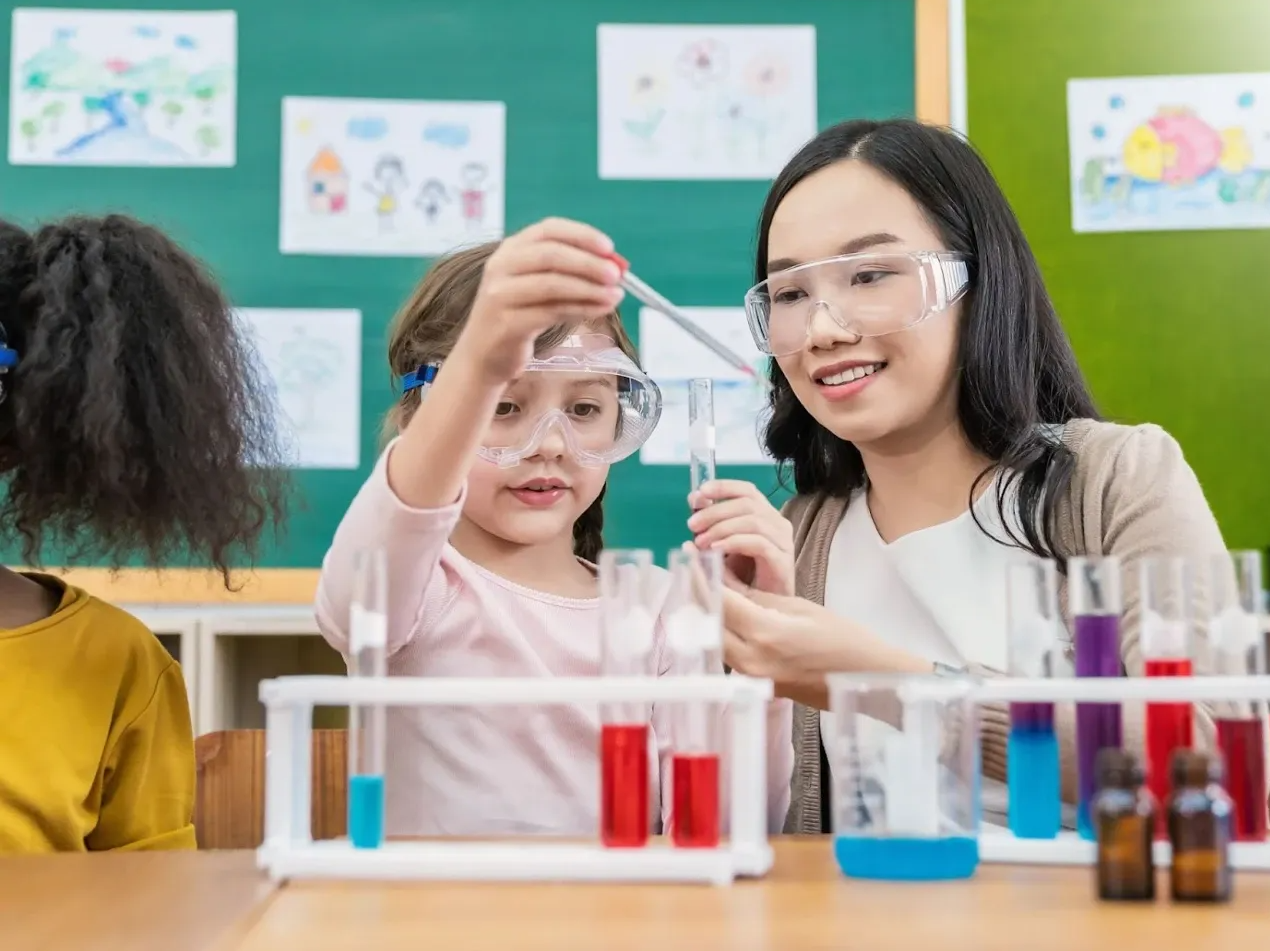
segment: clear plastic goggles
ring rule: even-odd
[[[964,294],[970,281],[966,256],[950,252],[925,251],[905,253],[860,253],[811,262],[773,274],[745,294],[746,314],[754,341],[763,353],[780,358],[803,350],[812,332],[813,322],[822,311],[845,332],[864,337],[880,336],[906,330],[949,307]]]
[[[536,356],[504,391],[479,452],[482,457],[500,467],[512,467],[532,456],[565,452],[583,466],[598,466],[615,463],[637,452],[654,430],[662,412],[662,396],[658,387],[620,348],[611,337],[595,334],[579,334],[566,337],[560,344]],[[406,387],[421,386],[425,391],[435,376],[435,368],[424,367],[407,377]]]

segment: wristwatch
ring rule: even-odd
[[[932,661],[933,674],[940,677],[948,677],[957,678],[966,676],[970,673],[968,668],[951,665],[937,661]]]

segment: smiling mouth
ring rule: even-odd
[[[546,493],[566,489],[567,487],[562,481],[551,479],[540,479],[530,481],[521,485],[512,487],[512,491],[517,492],[523,492]]]
[[[869,364],[849,367],[831,374],[817,377],[816,382],[822,385],[829,386],[844,385],[874,374],[887,366],[885,361]]]

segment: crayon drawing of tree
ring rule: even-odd
[[[66,108],[66,104],[60,100],[52,100],[45,105],[41,111],[41,115],[48,125],[49,132],[53,134],[57,133],[60,119],[65,114]]]
[[[38,119],[32,118],[28,118],[21,121],[20,126],[20,130],[23,137],[26,141],[30,151],[35,151],[36,143],[40,130],[40,123]]]
[[[203,125],[195,132],[195,139],[199,146],[201,154],[205,156],[218,147],[221,142],[221,137],[218,129],[211,125]]]
[[[184,111],[184,107],[178,100],[172,99],[167,101],[160,107],[162,112],[166,118],[168,127],[173,129]]]

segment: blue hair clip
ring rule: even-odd
[[[437,362],[422,365],[404,376],[402,381],[403,395],[415,389],[426,387],[434,381],[440,366]]]
[[[0,403],[4,400],[7,394],[3,381],[9,370],[17,366],[18,362],[18,355],[16,351],[8,347],[6,338],[3,329],[0,329]]]

